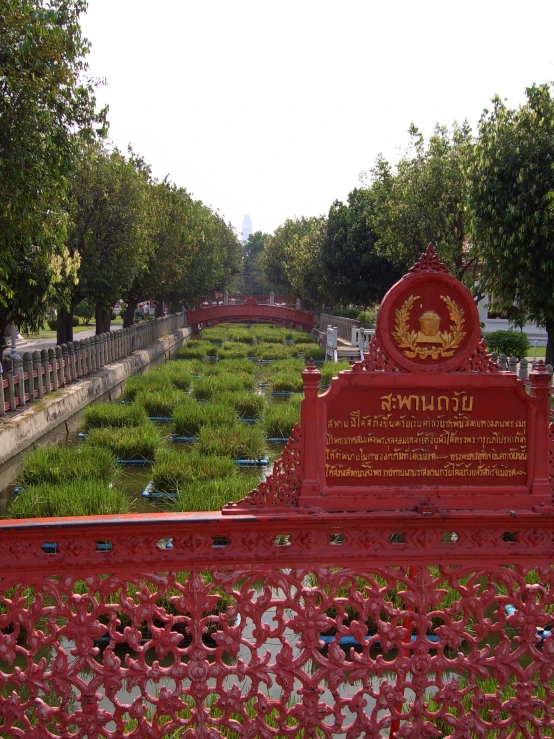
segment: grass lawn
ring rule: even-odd
[[[33,333],[22,333],[25,339],[56,338],[56,331],[50,330],[45,322],[41,331]],[[88,325],[81,323],[77,326],[73,328],[73,333],[78,334],[85,331],[95,330],[95,322],[91,321]],[[122,317],[118,316],[111,321],[111,326],[122,327],[123,323]]]

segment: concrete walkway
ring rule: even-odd
[[[21,338],[16,341],[17,352],[22,356],[25,352],[39,351],[55,346],[57,342],[55,338],[51,338],[37,339],[33,338],[29,339]],[[94,336],[96,332],[94,328],[90,328],[85,331],[74,333],[74,340],[80,340]],[[110,328],[112,332],[120,330],[122,328],[121,324],[112,324]],[[10,347],[9,345],[4,353],[9,353]]]

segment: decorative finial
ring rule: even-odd
[[[440,260],[435,251],[433,244],[431,242],[425,251],[417,262],[410,268],[409,273],[429,272],[450,274],[448,267]]]

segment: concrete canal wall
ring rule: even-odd
[[[34,402],[12,418],[5,416],[0,425],[0,465],[4,463],[40,439],[44,435],[79,411],[94,400],[113,389],[119,388],[126,378],[147,368],[153,361],[171,358],[176,350],[191,337],[191,329],[187,326],[157,340],[151,344],[79,381],[46,396],[42,400]]]

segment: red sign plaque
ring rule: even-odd
[[[430,245],[417,264],[386,294],[379,311],[376,333],[363,360],[338,374],[327,391],[318,396],[319,372],[313,363],[303,372],[305,393],[301,421],[269,478],[242,503],[246,505],[294,506],[299,510],[335,511],[421,509],[493,510],[506,509],[530,510],[553,504],[548,461],[552,443],[549,433],[549,375],[541,361],[526,384],[512,372],[501,372],[485,353],[476,306],[468,290],[451,276]]]

